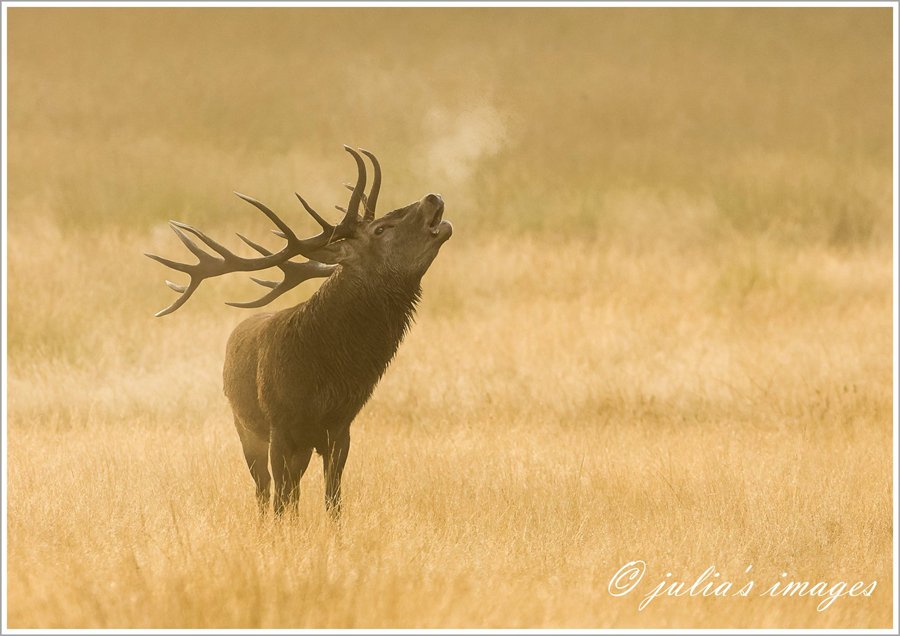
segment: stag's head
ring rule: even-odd
[[[247,258],[238,256],[196,228],[174,221],[169,222],[177,236],[200,261],[192,266],[149,254],[152,258],[171,268],[189,274],[190,282],[185,287],[166,280],[169,287],[182,295],[172,304],[155,315],[162,316],[177,310],[190,296],[204,279],[236,271],[256,271],[277,266],[286,274],[281,282],[252,279],[273,290],[254,302],[228,304],[240,307],[261,307],[308,278],[328,277],[338,265],[364,277],[392,276],[399,278],[421,278],[453,231],[449,221],[443,220],[444,202],[439,194],[428,194],[419,201],[376,218],[376,207],[381,184],[381,169],[373,153],[359,149],[373,164],[373,180],[369,194],[365,194],[367,177],[365,163],[360,153],[344,145],[357,164],[358,176],[356,185],[344,184],[352,193],[347,208],[335,206],[345,214],[339,224],[333,226],[321,216],[297,193],[297,198],[322,229],[321,234],[302,240],[268,207],[252,198],[236,193],[264,213],[279,229],[276,233],[288,242],[279,252],[274,253],[239,234],[241,239],[263,255],[259,258]],[[219,255],[215,257],[201,248],[185,233],[190,232]],[[291,262],[296,255],[308,258],[306,262]]]
[[[347,226],[340,240],[332,241],[305,254],[311,260],[327,264],[339,264],[366,276],[385,274],[403,277],[421,277],[431,264],[441,247],[452,235],[452,226],[449,221],[443,220],[444,202],[439,194],[428,194],[420,200],[375,219],[375,212],[381,179],[380,168],[376,158],[369,152],[360,150],[372,160],[374,171],[372,188],[368,196],[363,194],[366,180],[365,164],[359,154],[349,148],[345,147],[356,159],[358,168],[357,185],[344,184],[352,193],[348,208],[338,208],[346,213],[342,224]],[[365,211],[361,219],[358,213],[360,203]]]

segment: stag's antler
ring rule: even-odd
[[[336,241],[352,237],[359,222],[359,203],[365,197],[366,169],[361,156],[345,144],[344,149],[352,155],[357,164],[358,176],[346,213],[339,225],[332,225],[319,215],[300,195],[295,193],[305,209],[322,228],[322,232],[314,237],[299,239],[290,228],[268,207],[251,197],[235,192],[237,196],[259,209],[279,228],[273,231],[288,242],[279,252],[272,253],[240,235],[241,239],[264,255],[260,258],[246,258],[237,255],[198,229],[180,222],[170,221],[170,225],[180,240],[199,259],[196,264],[182,263],[152,254],[145,255],[172,269],[188,274],[191,279],[185,287],[166,280],[166,284],[181,295],[170,306],[156,313],[157,318],[174,312],[184,304],[205,279],[240,271],[256,271],[278,266],[285,272],[285,279],[280,283],[256,281],[266,286],[274,286],[272,291],[256,301],[245,303],[228,303],[240,307],[258,307],[264,305],[305,280],[317,277],[327,277],[336,268],[313,261],[302,263],[289,263],[290,258],[300,255],[307,257],[317,249]],[[375,167],[375,179],[367,201],[376,202],[380,184],[380,168],[372,153],[362,150],[372,160]],[[186,235],[185,231],[191,233],[220,256],[215,256],[202,249]],[[364,220],[371,220],[375,210],[367,205]]]
[[[366,211],[363,218],[364,222],[371,222],[375,217],[376,208],[378,195],[380,190],[381,178],[381,170],[380,165],[376,157],[370,152],[363,149],[358,149],[372,161],[374,174],[372,187],[368,196],[362,194],[362,201]],[[353,191],[355,187],[347,182],[343,185],[349,190]],[[344,208],[337,206],[339,210],[345,211]]]
[[[277,266],[285,273],[282,282],[263,280],[254,277],[250,279],[259,284],[273,290],[257,300],[243,303],[233,302],[226,302],[228,305],[241,308],[255,308],[264,306],[273,300],[306,280],[319,277],[328,277],[336,269],[338,265],[328,265],[315,261],[309,260],[301,264],[287,260]],[[242,235],[237,233],[239,238],[264,256],[270,256],[272,252]]]

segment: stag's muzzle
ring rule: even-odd
[[[434,237],[438,238],[443,242],[450,238],[453,230],[452,225],[449,221],[443,220],[444,202],[440,195],[432,193],[427,195],[422,201],[426,218],[428,222],[427,228]]]

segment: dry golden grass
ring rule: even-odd
[[[14,627],[882,627],[892,621],[890,13],[886,10],[63,10],[11,9],[9,65],[8,622]],[[246,313],[221,304],[257,293],[243,277],[208,282],[176,315],[157,321],[151,314],[172,300],[161,269],[140,253],[182,254],[164,220],[180,217],[225,238],[235,230],[262,237],[266,223],[228,194],[233,188],[259,196],[311,231],[290,199],[298,188],[324,209],[353,168],[339,148],[344,141],[371,147],[386,167],[385,207],[442,191],[457,231],[428,273],[417,323],[372,399],[355,423],[340,528],[325,518],[319,464],[310,464],[297,519],[260,520],[220,380],[225,339]],[[667,572],[690,581],[711,565],[739,587],[752,575],[760,591],[784,571],[797,580],[879,582],[872,597],[841,598],[820,613],[813,598],[658,598],[639,613],[638,602]],[[648,562],[647,578],[632,596],[612,598],[606,587],[619,566],[636,558]],[[284,307],[315,291],[313,283],[277,303]]]

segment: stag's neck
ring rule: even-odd
[[[387,274],[379,277],[363,276],[349,269],[339,268],[306,303],[294,308],[291,321],[295,334],[302,334],[303,341],[300,345],[307,351],[321,351],[325,357],[319,363],[334,367],[341,375],[361,373],[374,385],[383,373],[396,351],[411,323],[421,292],[420,279],[410,279]]]

